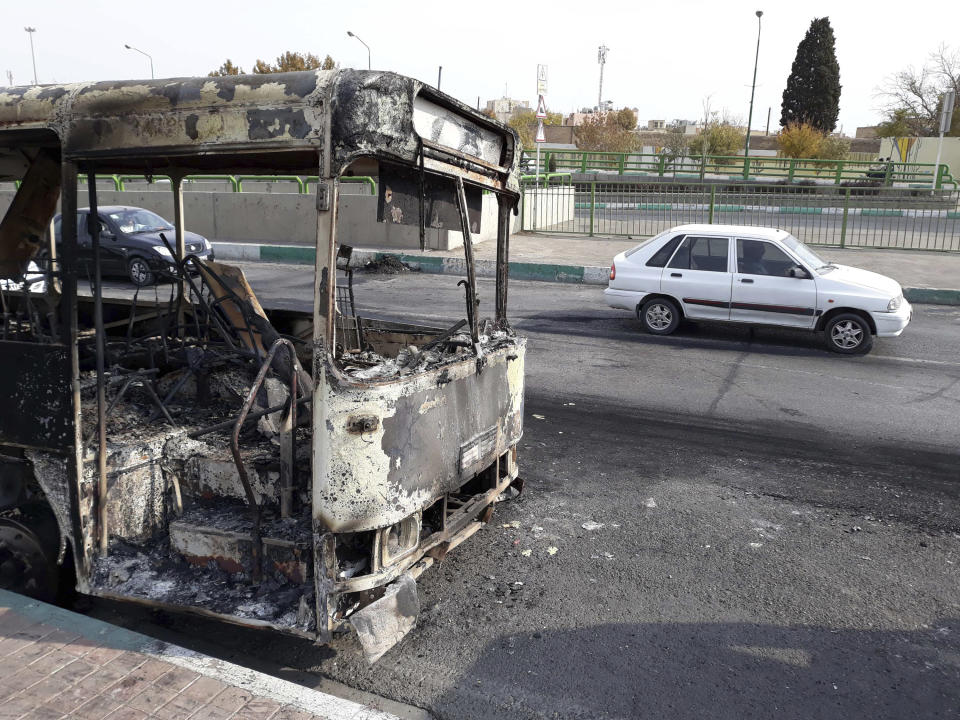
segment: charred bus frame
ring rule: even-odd
[[[0,422],[0,528],[27,530],[28,542],[7,550],[17,567],[32,567],[32,589],[50,593],[52,580],[35,567],[44,558],[72,556],[80,591],[212,614],[230,621],[324,639],[368,611],[387,607],[400,627],[412,623],[410,588],[416,576],[486,522],[495,503],[518,478],[515,450],[522,431],[524,342],[506,320],[510,216],[519,201],[517,137],[512,131],[416,80],[389,73],[343,70],[232,77],[0,88],[0,181],[22,181],[0,228],[0,278],[5,326],[0,344],[0,393],[8,403]],[[316,261],[312,316],[264,311],[238,271],[188,255],[184,240],[184,177],[207,173],[318,175]],[[447,329],[360,317],[338,289],[350,276],[348,244],[338,237],[339,177],[346,173],[379,176],[378,221],[418,225],[422,246],[427,227],[459,227],[464,235],[466,319]],[[96,176],[109,173],[170,176],[176,231],[168,246],[176,261],[169,303],[106,297],[101,281]],[[492,193],[497,203],[497,272],[494,316],[480,322],[471,235],[478,230],[482,193]],[[195,410],[172,417],[166,405],[205,406],[211,372],[238,365],[248,374],[226,420]],[[206,602],[184,590],[160,592],[159,584],[202,583],[218,572],[217,581],[246,586],[229,602]],[[163,432],[135,416],[131,438],[119,430],[109,414],[138,392],[154,417],[168,420]],[[254,469],[240,434],[279,411],[278,442],[259,450]],[[93,266],[78,260],[78,179],[87,177]],[[59,196],[62,214],[60,256],[44,238]],[[272,581],[269,613],[248,608]],[[270,376],[284,389],[278,401],[263,398]],[[232,457],[212,456],[229,440]],[[78,292],[90,278],[90,298]],[[192,413],[206,422],[182,421]]]

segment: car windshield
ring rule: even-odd
[[[827,272],[835,268],[835,266],[819,257],[817,254],[802,242],[793,236],[788,234],[783,241],[788,248],[804,262],[811,266],[819,272]]]
[[[114,221],[123,233],[136,233],[163,230],[173,230],[175,227],[158,215],[148,210],[139,208],[130,208],[107,213],[108,217]]]

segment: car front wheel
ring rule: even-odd
[[[873,337],[869,326],[865,319],[859,315],[851,313],[842,313],[831,318],[827,323],[824,329],[825,341],[828,348],[832,351],[843,354],[865,354],[871,349],[873,342]]]
[[[680,317],[679,309],[673,301],[663,298],[656,298],[647,301],[642,306],[638,314],[642,325],[647,332],[658,335],[667,335],[673,333],[679,325]]]
[[[151,284],[153,282],[154,276],[146,260],[140,257],[134,257],[129,260],[128,266],[129,278],[135,285],[144,286]]]

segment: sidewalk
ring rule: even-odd
[[[67,717],[88,720],[140,720],[148,718],[219,720],[394,720],[396,716],[214,658],[0,589],[0,719],[55,719]]]
[[[640,240],[547,234],[519,233],[510,237],[510,274],[512,279],[606,285],[611,261],[616,254],[637,245]],[[829,261],[859,267],[895,278],[904,288],[904,295],[912,302],[960,305],[960,253],[900,250],[843,249],[828,247],[814,247],[815,251]],[[356,265],[384,255],[393,255],[425,272],[465,275],[462,249],[445,251],[356,248],[354,255]],[[237,242],[214,242],[217,259],[296,263],[313,263],[315,254],[312,247]],[[496,244],[485,241],[474,246],[478,277],[495,277]]]

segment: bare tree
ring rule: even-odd
[[[890,76],[879,89],[877,95],[882,101],[882,109],[887,117],[879,126],[879,135],[896,135],[909,134],[919,136],[929,136],[937,133],[944,91],[952,89],[960,95],[960,48],[954,49],[944,44],[929,56],[927,61],[921,68],[909,67]],[[960,135],[960,113],[955,113],[950,135]]]

